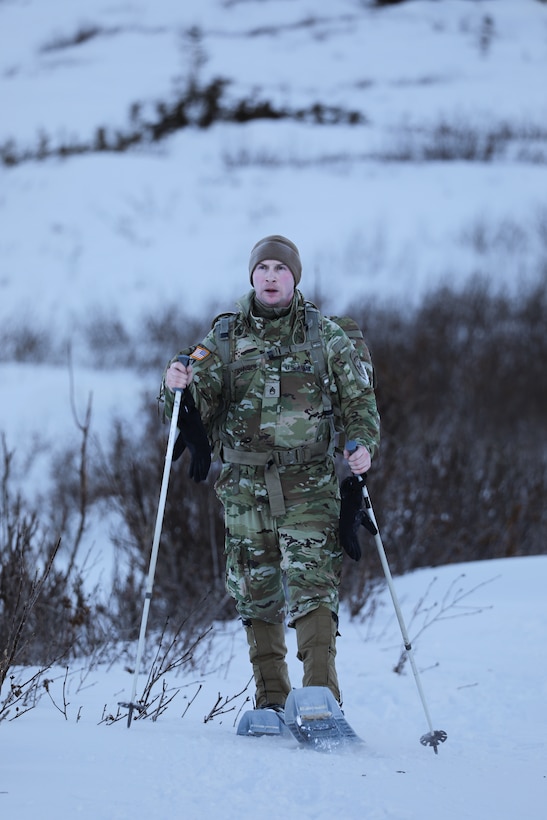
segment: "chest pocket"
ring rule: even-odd
[[[282,359],[280,365],[280,401],[283,410],[288,412],[303,413],[310,417],[317,416],[322,410],[321,392],[318,385],[313,363],[308,351],[302,351],[297,354],[289,354]]]

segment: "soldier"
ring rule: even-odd
[[[228,321],[219,318],[201,344],[191,350],[188,368],[174,358],[165,372],[163,384],[166,412],[170,416],[175,388],[188,388],[223,464],[215,489],[225,511],[226,584],[246,630],[256,687],[256,707],[282,707],[291,688],[286,661],[285,620],[296,629],[298,657],[303,663],[303,685],[328,686],[339,703],[341,699],[335,664],[342,551],[338,537],[340,494],[335,470],[333,417],[336,410],[348,437],[359,445],[353,453],[343,452],[353,474],[367,472],[379,444],[379,420],[373,387],[350,339],[336,323],[322,316],[298,291],[302,268],[298,248],[286,237],[275,235],[259,240],[250,253],[249,272],[252,289],[239,302],[239,312]],[[207,468],[200,470],[192,428],[179,420],[179,428],[194,457],[194,477],[198,480],[208,473],[207,454],[200,453]],[[309,316],[319,316],[320,345],[327,376],[320,385],[317,375],[318,347],[310,342]],[[231,344],[230,363],[223,362],[222,344]]]

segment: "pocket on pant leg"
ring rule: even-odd
[[[291,620],[301,616],[322,604],[334,612],[338,612],[339,592],[343,555],[337,538],[338,514],[338,502],[336,498],[323,492],[291,508],[280,527],[280,541],[283,552],[287,581],[289,612]]]
[[[248,605],[251,601],[249,579],[249,574],[246,568],[247,562],[244,546],[239,538],[233,538],[227,531],[225,543],[226,569],[226,589],[235,602],[239,613],[241,611],[240,607]]]

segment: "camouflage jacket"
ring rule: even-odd
[[[260,453],[298,448],[313,442],[328,442],[332,434],[331,425],[325,415],[321,387],[318,383],[310,350],[306,343],[304,298],[297,289],[289,313],[267,319],[254,310],[254,291],[250,291],[238,302],[239,310],[234,323],[234,361],[228,365],[231,375],[233,396],[227,396],[223,362],[218,350],[217,337],[214,327],[199,345],[181,352],[191,355],[194,375],[190,388],[212,442],[220,440],[222,447]],[[374,391],[366,371],[350,339],[336,323],[323,316],[321,323],[331,402],[338,409],[347,438],[365,446],[373,456],[379,445],[379,418]],[[174,393],[162,383],[166,415],[170,418]]]

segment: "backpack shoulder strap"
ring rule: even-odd
[[[310,352],[314,365],[316,375],[323,392],[329,390],[330,386],[330,381],[328,375],[326,362],[324,341],[322,335],[322,318],[319,310],[311,303],[305,302],[305,311],[306,339],[310,347]]]
[[[225,396],[232,396],[232,382],[228,365],[234,358],[234,327],[236,316],[235,312],[221,314],[216,317],[212,325],[218,352],[223,364],[223,371],[222,369]]]
[[[224,363],[230,362],[230,341],[236,317],[236,313],[232,312],[228,312],[217,315],[213,321],[211,326],[214,332],[215,339],[220,357]]]
[[[329,377],[325,353],[325,345],[322,330],[322,317],[318,308],[310,302],[305,302],[306,339],[310,347],[310,352],[317,381],[320,387],[323,406],[323,414],[329,423],[331,430],[331,445],[334,449],[335,439],[335,431]]]

